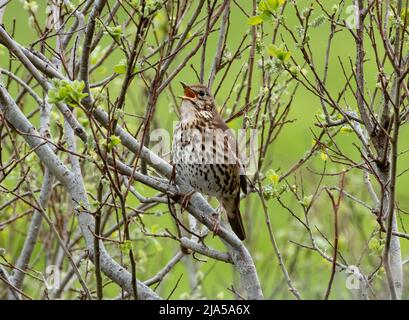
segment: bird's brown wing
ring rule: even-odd
[[[241,188],[246,195],[247,193],[247,182],[244,168],[238,156],[238,148],[237,141],[232,132],[220,115],[215,110],[213,120],[215,128],[223,130],[228,136],[228,149],[231,154],[236,160],[236,162],[238,169],[240,177],[240,184]]]

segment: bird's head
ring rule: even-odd
[[[188,85],[182,82],[181,81],[184,91],[184,95],[179,97],[184,101],[190,101],[194,108],[198,111],[213,111],[214,105],[214,99],[209,90],[206,86],[199,84],[192,85]]]

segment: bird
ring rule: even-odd
[[[211,197],[216,197],[220,205],[226,212],[230,226],[240,240],[245,240],[246,234],[239,208],[240,200],[240,189],[247,194],[247,184],[244,169],[236,152],[237,144],[231,131],[218,112],[215,105],[215,101],[208,87],[202,84],[188,85],[181,82],[185,94],[179,97],[182,101],[180,107],[180,120],[175,128],[171,151],[171,161],[174,167],[175,174],[191,186],[194,192],[198,192]],[[215,225],[214,232],[218,228]]]

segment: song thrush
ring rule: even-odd
[[[172,162],[177,174],[195,190],[203,194],[216,197],[226,212],[230,224],[233,230],[240,239],[244,240],[246,236],[239,209],[240,195],[240,186],[246,194],[247,189],[244,171],[236,152],[236,143],[232,133],[217,111],[214,100],[208,88],[202,85],[195,85],[189,86],[182,83],[184,90],[180,111],[181,118],[175,130],[172,147]]]

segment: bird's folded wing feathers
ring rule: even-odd
[[[228,144],[227,149],[228,147],[229,156],[233,157],[236,161],[237,166],[239,171],[240,179],[240,184],[241,188],[246,195],[247,193],[247,181],[244,167],[238,156],[238,144],[236,139],[231,130],[225,122],[216,111],[213,120],[215,128],[220,129],[228,136]]]

